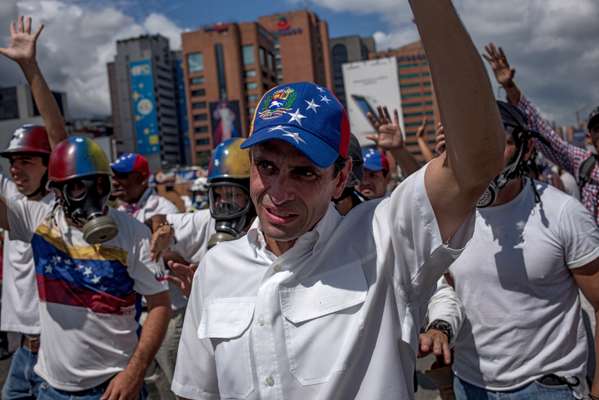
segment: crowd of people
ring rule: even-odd
[[[369,137],[373,146],[363,147],[350,132],[346,111],[327,88],[308,82],[285,83],[271,89],[261,98],[247,139],[227,139],[214,149],[206,181],[198,182],[196,193],[206,193],[195,212],[184,212],[152,187],[148,162],[141,154],[123,154],[112,164],[93,139],[67,135],[62,115],[36,61],[36,44],[44,26],[32,31],[32,19],[22,17],[10,26],[11,42],[0,54],[21,66],[45,126],[25,125],[16,130],[2,156],[10,162],[10,177],[0,175],[0,227],[5,230],[0,328],[17,340],[2,393],[3,399],[226,399],[414,399],[416,358],[431,354],[438,358],[430,372],[445,399],[599,399],[599,368],[594,354],[599,341],[595,324],[599,301],[599,163],[593,152],[573,146],[557,134],[515,82],[515,72],[502,49],[489,43],[482,60],[449,0],[417,0],[410,3],[430,65],[442,121],[436,125],[436,148],[428,148],[425,119],[416,134],[425,165],[418,162],[405,144],[398,113],[382,106],[368,116],[377,133]],[[538,153],[576,180],[580,202],[559,178],[546,179],[536,166]],[[599,107],[588,118],[588,136],[599,151]],[[494,99],[484,59],[507,94],[506,101]],[[281,95],[293,99],[284,104],[275,100]]]

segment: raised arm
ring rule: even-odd
[[[418,129],[416,133],[417,141],[419,148],[423,157],[426,162],[431,161],[434,157],[434,156],[430,148],[426,139],[426,130],[427,120],[428,119],[424,118],[422,124]]]
[[[450,239],[472,211],[478,199],[490,182],[502,169],[505,136],[491,86],[480,56],[460,20],[450,0],[409,0],[431,68],[432,78],[439,105],[442,123],[445,128],[447,146],[445,155],[432,160],[425,175],[426,188],[444,241]]]
[[[394,112],[393,120],[392,120],[387,107],[378,106],[378,115],[368,114],[368,118],[376,129],[378,133],[377,135],[369,135],[367,138],[373,141],[381,150],[389,152],[400,167],[405,178],[421,168],[417,161],[405,146],[401,129],[399,122],[399,116],[397,108]]]
[[[26,18],[20,16],[16,24],[12,22],[10,28],[10,35],[11,37],[10,46],[6,48],[0,48],[0,53],[18,64],[23,72],[30,86],[34,100],[43,119],[49,138],[50,144],[52,148],[67,137],[64,120],[57,103],[49,88],[37,63],[36,56],[36,46],[37,40],[43,29],[43,25],[40,26],[35,33],[31,33],[32,21],[30,17]]]
[[[535,145],[545,157],[571,174],[578,179],[580,165],[592,154],[588,151],[580,148],[569,143],[556,133],[549,122],[542,118],[538,110],[522,93],[515,81],[516,70],[510,64],[504,50],[493,43],[489,43],[486,47],[483,56],[492,68],[496,81],[505,89],[507,100],[527,114],[530,128],[540,134],[548,143],[544,143],[535,138]],[[599,183],[599,166],[595,166],[590,178]]]

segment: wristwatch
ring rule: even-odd
[[[431,322],[428,327],[427,330],[434,329],[442,332],[447,336],[448,340],[450,343],[453,336],[452,328],[451,325],[447,322],[443,320],[439,319],[438,319]]]

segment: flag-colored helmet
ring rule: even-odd
[[[70,136],[56,146],[50,156],[49,165],[49,181],[57,183],[63,182],[75,178],[100,174],[111,176],[112,174],[110,164],[102,148],[95,142],[89,138],[74,136]]]
[[[215,148],[212,155],[208,171],[208,182],[221,179],[249,179],[250,173],[250,165],[249,150],[241,149],[240,145],[245,141],[240,138],[235,138],[224,141]]]
[[[23,153],[29,153],[50,156],[51,150],[46,129],[42,126],[28,124],[22,126],[15,130],[7,148],[0,153],[1,156],[7,157],[12,154]]]

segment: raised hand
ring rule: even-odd
[[[501,47],[496,47],[494,43],[489,43],[485,48],[486,54],[482,55],[490,65],[495,75],[497,82],[504,87],[509,86],[513,86],[513,81],[515,74],[515,69],[511,67],[503,50]]]
[[[370,135],[366,137],[374,142],[381,150],[393,151],[404,147],[404,142],[402,132],[399,123],[399,114],[396,108],[394,111],[393,121],[392,121],[387,107],[378,106],[378,116],[371,113],[368,114],[368,118],[377,131],[378,135]]]
[[[416,137],[420,139],[424,138],[427,122],[428,122],[426,117],[424,117],[423,120],[416,133]]]
[[[435,139],[436,140],[435,151],[438,155],[441,155],[444,151],[445,153],[446,146],[446,142],[444,128],[440,122],[437,126],[436,134]]]
[[[13,20],[10,27],[10,46],[5,48],[0,48],[0,53],[18,63],[21,64],[29,63],[35,61],[36,53],[36,42],[44,26],[40,25],[36,32],[32,34],[32,21],[31,17],[25,18],[21,15],[16,24]]]
[[[158,261],[161,255],[165,250],[169,248],[171,243],[174,236],[174,230],[171,225],[166,222],[159,225],[154,231],[152,235],[150,246],[150,253],[152,261]]]
[[[185,297],[190,297],[191,291],[193,281],[193,277],[197,269],[197,264],[193,264],[174,260],[169,260],[168,265],[171,273],[167,277],[169,281],[177,286],[181,291]]]

